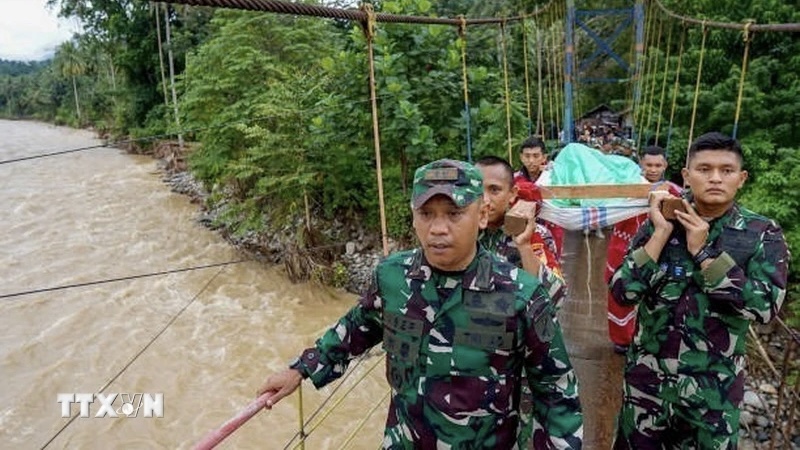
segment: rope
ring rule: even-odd
[[[667,139],[665,149],[668,153],[673,129],[673,123],[676,110],[677,100],[677,96],[679,88],[680,74],[682,66],[683,53],[687,31],[686,27],[684,26],[680,41],[679,47],[678,60],[677,64],[672,96],[672,101]]]
[[[544,137],[544,98],[543,91],[544,87],[542,71],[542,57],[543,49],[540,28],[537,24],[536,31],[537,53],[537,89],[538,93],[537,108],[537,129],[540,135]]]
[[[645,10],[645,21],[643,45],[641,49],[637,48],[637,67],[636,82],[634,98],[633,123],[632,138],[635,140],[637,148],[640,146],[641,135],[644,135],[644,109],[642,105],[645,103],[646,91],[645,80],[650,73],[650,68],[652,60],[649,56],[652,47],[651,43],[653,39],[653,24],[655,19],[655,15]]]
[[[735,114],[732,136],[735,140],[737,135],[741,108],[748,61],[751,38],[749,32],[752,22],[748,22],[745,26],[743,37],[745,44],[741,70]]]
[[[319,419],[315,425],[309,429],[305,436],[306,437],[310,436],[325,420],[342,402],[342,401],[348,397],[349,393],[375,369],[383,360],[383,358],[377,358],[376,362],[360,377],[356,380],[352,386],[345,392],[342,395]],[[307,425],[310,423],[311,419],[305,424]],[[295,439],[293,438],[289,445]],[[288,448],[288,446],[284,448]]]
[[[555,88],[555,83],[553,79],[554,74],[550,66],[548,64],[548,74],[547,78],[548,96],[549,120],[550,124],[555,123],[554,95]],[[552,25],[553,20],[551,17],[551,25],[545,38],[545,50],[550,52],[549,55],[549,60],[554,62],[554,58],[555,48],[550,46]],[[543,132],[542,137],[546,142],[547,138],[548,124],[543,124]]]
[[[462,80],[464,103],[465,122],[466,132],[467,161],[471,163],[472,161],[472,151],[470,113],[469,99],[468,80],[466,57],[466,47],[467,43],[466,36],[466,28],[467,22],[465,18],[461,15],[461,23],[458,29],[459,39],[459,44],[461,48],[462,76]]]
[[[345,374],[331,392],[310,416],[305,422],[307,424],[311,422],[320,412],[350,377],[363,362],[368,355],[367,352],[357,359],[354,365]],[[299,430],[289,441],[284,447],[283,450],[288,449],[294,441],[296,439],[302,435]]]
[[[342,450],[345,450],[347,447],[366,423],[369,418],[374,414],[377,409],[390,395],[392,391],[391,392],[391,388],[367,413],[357,426],[349,435],[341,447]]]
[[[523,20],[522,25],[523,60],[526,98],[527,112],[527,129],[528,135],[533,135],[532,124],[532,110],[530,88],[528,53],[528,44],[527,21]],[[509,159],[509,163],[513,163],[511,159]]]
[[[702,37],[699,62],[698,61],[698,66],[695,89],[690,125],[685,166],[688,166],[688,149],[691,145],[693,139],[694,129],[696,118],[697,107],[699,95],[703,64],[705,53],[705,47],[708,30],[703,24],[702,31]]]
[[[376,167],[376,174],[378,191],[383,255],[386,256],[389,254],[388,231],[386,216],[382,175],[381,149],[380,142],[380,130],[378,118],[378,111],[376,95],[376,88],[374,54],[373,42],[375,29],[375,16],[371,4],[366,3],[362,5],[363,12],[366,14],[366,20],[362,21],[362,25],[365,35],[367,43],[369,72],[369,84],[372,122]]]
[[[302,381],[298,387],[298,416],[299,422],[300,448],[303,450],[305,449],[305,442],[307,435],[305,432],[304,423],[303,400],[303,396]]]
[[[667,79],[668,76],[669,62],[671,54],[671,47],[673,32],[673,27],[670,25],[667,40],[667,50],[664,64],[662,82],[660,97],[659,110],[656,127],[655,138],[655,145],[658,145],[659,141],[661,124],[663,117],[663,109],[665,100]]]
[[[748,29],[753,32],[764,31],[787,32],[800,32],[800,23],[767,24],[757,25],[752,25],[748,27],[748,24],[710,21],[679,15],[669,10],[658,0],[654,0],[658,7],[666,14],[671,17],[686,23],[701,25],[703,27],[722,28],[738,30],[744,30]]]
[[[232,261],[171,270],[114,278],[71,284],[56,286],[0,295],[0,299],[10,298],[47,292],[96,285],[151,277],[191,271],[224,266],[245,262],[249,260],[236,260]]]
[[[661,42],[663,31],[663,20],[656,19],[659,23],[656,39],[652,42],[648,51],[653,53],[651,57],[652,64],[648,75],[651,77],[651,82],[648,107],[645,112],[646,114],[646,118],[644,122],[645,130],[651,131],[650,125],[653,114],[653,107],[655,96],[655,89],[657,82],[656,70],[658,65],[658,53],[655,49],[657,44]],[[646,143],[646,141],[642,141],[644,133],[640,137],[640,143]],[[643,145],[639,145],[636,149],[641,149]]]
[[[209,286],[221,273],[225,269],[222,266],[189,301],[184,305],[148,343],[135,354],[133,358],[109,380],[93,394],[93,398],[96,398],[98,393],[103,392],[149,348],[178,318]],[[69,418],[69,420],[40,448],[44,449],[49,445],[71,424],[81,415],[77,414]]]
[[[368,20],[368,15],[365,10],[346,9],[276,0],[173,0],[169,2],[194,6],[204,6],[237,9],[269,12],[299,16],[307,16],[340,19],[363,23]],[[420,16],[400,15],[377,13],[374,21],[380,22],[418,24],[426,24],[460,26],[462,22],[460,19]],[[466,25],[481,25],[498,24],[505,21],[514,22],[523,20],[527,17],[537,16],[551,7],[552,1],[528,14],[506,18],[482,18],[466,19]]]
[[[507,137],[508,160],[510,164],[513,161],[512,156],[512,141],[511,120],[510,97],[508,66],[506,46],[505,38],[506,32],[505,22],[500,23],[500,31],[502,56],[504,85],[504,95],[506,119]]]

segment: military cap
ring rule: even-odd
[[[411,205],[415,209],[419,208],[432,197],[438,194],[445,195],[460,207],[465,207],[483,195],[482,176],[481,171],[471,164],[461,161],[446,159],[442,159],[427,164],[418,168],[415,172]]]

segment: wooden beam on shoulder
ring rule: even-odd
[[[538,186],[541,191],[542,197],[546,199],[589,199],[612,198],[648,198],[652,186],[648,183],[642,184],[605,184],[583,185]]]

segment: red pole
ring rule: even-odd
[[[274,393],[269,392],[262,395],[252,402],[244,409],[235,416],[226,422],[219,428],[207,434],[194,448],[194,450],[209,450],[214,448],[226,438],[240,427],[251,418],[264,408],[268,400]]]

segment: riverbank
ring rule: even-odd
[[[205,188],[187,169],[185,158],[180,152],[176,143],[164,142],[155,147],[151,155],[158,160],[158,164],[163,173],[163,180],[173,192],[188,196],[200,209],[196,220],[202,225],[219,233],[232,245],[254,259],[284,266],[287,276],[294,282],[312,280],[359,295],[367,286],[371,278],[372,271],[382,257],[382,249],[379,236],[375,236],[357,223],[344,223],[337,220],[324,221],[311,210],[309,216],[311,225],[307,227],[305,214],[301,211],[297,213],[278,229],[268,229],[260,233],[250,232],[239,234],[224,225],[225,221],[220,219],[227,213],[228,203],[224,200],[212,202]],[[269,211],[264,211],[265,223],[273,223],[269,219]],[[397,244],[390,241],[390,249],[396,248]]]

